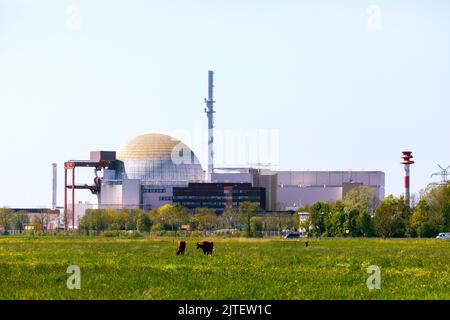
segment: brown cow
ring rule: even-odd
[[[203,250],[204,254],[208,255],[212,255],[213,249],[213,242],[203,241],[201,242],[197,242],[197,249],[201,248]]]
[[[186,245],[186,241],[178,241],[177,246],[176,254],[178,255],[182,254],[183,256],[185,253]]]

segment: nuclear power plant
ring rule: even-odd
[[[146,133],[133,138],[119,151],[92,151],[88,160],[68,160],[64,164],[64,229],[76,228],[78,223],[76,215],[80,216],[85,212],[77,212],[76,206],[81,206],[82,210],[91,208],[134,209],[139,208],[146,210],[158,208],[166,204],[178,205],[191,209],[205,207],[220,213],[228,206],[235,207],[246,201],[257,202],[263,211],[268,213],[278,211],[293,211],[303,206],[312,204],[318,201],[334,202],[342,199],[349,190],[362,185],[370,186],[374,191],[378,202],[384,198],[385,174],[380,171],[277,171],[266,169],[249,167],[241,168],[215,168],[214,163],[214,87],[214,72],[208,71],[208,98],[205,99],[208,128],[208,159],[206,171],[202,167],[199,160],[192,150],[182,141],[161,133]],[[97,197],[98,203],[92,206],[84,206],[76,202],[75,190],[88,190]],[[76,184],[76,168],[94,168],[93,184]],[[56,180],[56,165],[54,165],[54,181]],[[56,186],[54,182],[54,199],[56,199]]]

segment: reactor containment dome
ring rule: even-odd
[[[197,181],[203,181],[205,174],[197,157],[191,149],[179,140],[167,135],[151,133],[137,136],[130,141],[119,153],[118,159],[122,161],[124,165],[123,172],[123,177],[127,179],[139,179],[143,185],[173,184]]]

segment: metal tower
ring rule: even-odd
[[[205,109],[205,113],[207,114],[208,122],[208,166],[206,176],[206,181],[211,181],[211,176],[213,172],[214,168],[214,150],[213,146],[214,142],[214,104],[215,102],[213,98],[213,93],[214,83],[213,85],[214,71],[208,71],[208,99],[205,98],[205,102],[207,106]]]
[[[402,154],[402,159],[401,164],[404,164],[405,176],[404,180],[405,196],[405,202],[407,206],[410,206],[410,165],[415,163],[411,159],[413,158],[412,153],[411,151],[403,151]]]
[[[445,185],[449,182],[448,177],[450,174],[449,172],[450,166],[444,168],[440,165],[438,163],[438,167],[442,170],[439,172],[434,173],[431,175],[431,179],[434,176],[441,176],[441,180],[440,185]]]
[[[55,210],[57,206],[57,165],[58,164],[54,163],[52,165],[53,172],[52,191],[52,210]]]

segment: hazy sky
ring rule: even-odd
[[[58,162],[60,170],[59,206],[62,204],[62,164],[65,159],[88,159],[90,150],[117,150],[135,135],[150,132],[171,134],[184,139],[199,126],[206,126],[203,98],[207,95],[207,70],[216,71],[216,124],[218,131],[260,129],[280,134],[278,169],[380,170],[386,172],[386,193],[402,193],[403,169],[399,163],[401,150],[410,149],[414,152],[416,163],[412,169],[412,189],[416,192],[428,184],[437,164],[450,165],[450,5],[448,1],[339,1],[185,0],[181,1],[121,0],[0,0],[0,166],[2,170],[0,186],[0,206],[49,206],[51,202],[51,162]],[[92,199],[87,192],[79,191],[78,200]],[[93,176],[89,170],[82,175],[87,178]]]

